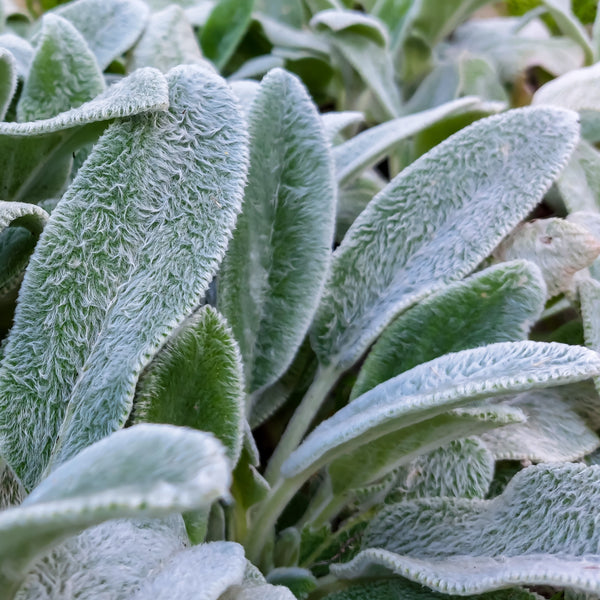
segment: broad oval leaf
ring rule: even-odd
[[[250,114],[250,165],[243,209],[219,275],[219,307],[231,325],[243,355],[248,391],[253,392],[274,382],[290,364],[308,329],[319,301],[330,260],[334,229],[336,193],[328,145],[324,137],[319,116],[306,90],[294,76],[281,70],[273,70],[264,78]]]
[[[140,376],[134,400],[133,422],[169,423],[173,425],[186,426],[213,433],[225,446],[232,465],[236,464],[241,453],[244,430],[244,407],[245,396],[241,358],[238,347],[224,318],[213,307],[205,306],[183,322]]]
[[[473,401],[515,392],[564,384],[591,378],[600,371],[600,357],[596,352],[580,347],[561,344],[524,341],[499,343],[443,356],[413,368],[374,388],[348,404],[330,418],[322,422],[289,457],[282,467],[282,473],[287,477],[314,470],[342,454],[401,428],[406,428]]]
[[[515,476],[501,495],[492,500],[431,499],[397,504],[384,509],[371,523],[363,538],[363,551],[348,564],[331,567],[335,574],[342,577],[364,576],[374,571],[400,575],[439,591],[468,595],[516,585],[554,585],[596,594],[600,591],[600,536],[597,524],[597,503],[600,498],[600,467],[568,464],[531,466]]]
[[[230,480],[230,466],[221,444],[210,434],[164,425],[141,425],[120,431],[92,445],[59,467],[30,494],[20,507],[5,510],[0,515],[0,553],[3,569],[0,579],[4,585],[13,586],[23,577],[25,571],[35,557],[67,537],[87,527],[109,519],[139,516],[165,516],[177,512],[208,507],[216,499],[226,495]]]
[[[409,166],[378,194],[356,220],[334,255],[331,272],[312,330],[312,343],[322,364],[337,364],[342,370],[352,365],[396,315],[420,299],[454,280],[461,279],[476,267],[514,226],[539,202],[568,159],[578,138],[577,115],[573,112],[544,107],[515,110],[479,121],[457,133]]]
[[[399,317],[388,326],[369,353],[361,369],[351,393],[352,400],[379,384],[409,369],[449,352],[455,352],[492,343],[525,339],[531,327],[541,314],[545,304],[546,290],[540,272],[533,264],[526,261],[516,261],[491,267],[475,274],[465,280],[452,284],[414,306]]]
[[[69,21],[53,14],[47,14],[43,18],[39,41],[17,106],[17,117],[19,121],[32,121],[49,118],[89,101],[105,90],[105,86],[103,76],[94,56],[81,35]]]
[[[29,489],[33,486],[54,452],[54,465],[123,425],[129,413],[137,377],[172,330],[198,305],[223,255],[240,207],[247,164],[246,135],[234,98],[225,83],[213,73],[192,65],[173,69],[168,76],[172,104],[167,112],[133,117],[113,124],[100,140],[51,217],[25,276],[13,328],[0,371],[1,406],[0,429],[2,453]],[[34,357],[31,353],[31,343],[37,348]],[[35,427],[35,441],[29,436]]]
[[[130,54],[129,69],[134,70],[141,67],[154,67],[164,72],[178,65],[183,64],[205,63],[206,67],[211,64],[202,58],[199,46],[193,30],[182,8],[176,5],[171,5],[163,10],[152,14],[142,36]]]
[[[70,21],[81,34],[95,56],[101,70],[106,69],[111,62],[132,47],[142,33],[148,19],[149,11],[147,4],[142,0],[76,0],[58,7],[52,12]]]

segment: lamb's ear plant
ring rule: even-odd
[[[600,282],[600,158],[597,151],[600,104],[595,97],[597,43],[565,2],[550,0],[522,19],[464,20],[489,2],[477,0],[389,2],[289,1],[289,12],[274,2],[164,2],[78,0],[46,10],[44,3],[0,16],[8,31],[0,36],[0,319],[3,330],[0,391],[0,595],[8,600],[56,598],[251,600],[373,600],[470,597],[492,600],[536,600],[554,593],[600,595],[600,532],[598,528],[600,397]],[[528,96],[522,73],[541,67],[556,78]],[[561,34],[538,37],[541,15]],[[321,114],[314,96],[337,110]],[[509,110],[526,97],[534,106]]]

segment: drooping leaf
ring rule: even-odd
[[[34,52],[33,48],[28,41],[17,35],[10,33],[5,33],[0,35],[0,47],[10,52],[15,60],[15,64],[18,80],[24,80],[28,74],[31,62]]]
[[[482,438],[497,460],[526,460],[536,462],[562,462],[578,460],[596,449],[600,446],[600,440],[593,430],[595,423],[586,423],[585,414],[585,405],[588,401],[598,403],[597,396],[591,395],[587,389],[578,389],[574,386],[565,386],[554,389],[526,392],[503,402],[523,411],[527,418],[525,422],[501,428],[482,434]]]
[[[226,322],[216,310],[209,306],[204,306],[183,322],[140,376],[134,401],[134,422],[168,423],[212,432],[225,446],[232,465],[236,464],[242,448],[245,397],[241,359],[237,345]]]
[[[413,583],[406,579],[398,577],[393,579],[383,579],[355,585],[343,591],[327,595],[323,600],[458,600],[464,596],[452,596],[447,594],[436,592],[422,585]],[[479,595],[470,595],[471,600],[542,600],[542,596],[521,588],[512,588]]]
[[[50,118],[90,101],[103,91],[105,87],[104,80],[95,58],[81,35],[69,21],[53,14],[47,14],[43,19],[40,37],[17,107],[17,117],[20,122],[33,121]]]
[[[339,112],[334,111],[323,114],[321,117],[322,124],[326,139],[333,144],[335,141],[337,136],[342,133],[345,129],[353,125],[357,125],[364,121],[364,114],[358,111],[341,111]]]
[[[376,164],[401,142],[438,121],[476,106],[480,101],[476,98],[461,98],[430,110],[397,118],[368,129],[332,149],[336,167],[336,178],[339,185],[344,185],[356,177],[365,169]]]
[[[8,202],[0,202],[0,298],[14,289],[20,280],[31,253],[48,219],[48,214],[41,208],[32,204]]]
[[[129,413],[137,377],[167,336],[196,307],[207,288],[222,257],[239,209],[246,170],[246,143],[243,121],[231,92],[219,77],[198,67],[184,65],[169,72],[171,104],[167,112],[134,117],[113,124],[96,146],[52,216],[27,272],[0,374],[2,414],[0,428],[2,453],[30,489],[52,456],[55,465],[90,443],[123,425]],[[33,357],[28,348],[35,337],[37,351]],[[19,413],[20,427],[15,428],[13,413]],[[36,432],[34,444],[29,437],[32,427]]]
[[[517,474],[501,495],[492,500],[476,500],[436,498],[397,504],[383,510],[373,521],[363,537],[363,551],[351,563],[331,567],[336,575],[343,577],[363,576],[376,570],[400,575],[439,591],[468,595],[516,585],[554,585],[597,594],[600,589],[600,562],[596,504],[600,491],[600,467],[566,463],[531,467]]]
[[[486,445],[476,438],[463,438],[452,442],[418,458],[408,465],[406,476],[400,483],[400,487],[395,493],[403,499],[415,498],[444,497],[485,498],[494,475],[495,458]],[[509,425],[492,431],[501,431]]]
[[[218,0],[202,29],[200,37],[200,41],[203,54],[214,63],[219,71],[225,66],[242,39],[251,21],[254,0]]]
[[[117,83],[91,101],[51,118],[27,123],[5,122],[0,123],[0,197],[6,200],[34,202],[61,195],[68,180],[72,162],[72,153],[85,144],[96,139],[111,119],[130,116],[144,112],[167,109],[169,100],[167,84],[163,76],[155,69],[141,69]]]
[[[95,56],[102,72],[115,59],[131,48],[141,34],[147,22],[149,11],[147,4],[141,0],[76,0],[56,8],[54,13],[70,21],[81,34]]]
[[[30,494],[20,507],[5,510],[0,516],[0,553],[4,568],[1,575],[3,593],[18,585],[33,559],[69,536],[87,527],[109,519],[140,516],[164,516],[174,513],[208,506],[217,498],[226,495],[230,480],[229,465],[222,446],[211,435],[165,425],[141,425],[118,432],[92,445],[59,467]]]
[[[230,323],[242,353],[248,390],[253,392],[274,382],[290,364],[306,333],[319,300],[330,259],[335,217],[335,189],[330,155],[317,112],[306,91],[295,77],[281,70],[274,70],[263,81],[250,113],[250,166],[242,213],[219,275],[219,307]]]
[[[310,22],[311,27],[322,33],[359,75],[376,97],[387,118],[397,117],[400,112],[400,95],[394,79],[394,71],[389,52],[385,27],[376,19],[356,11],[328,10],[317,13]]]
[[[577,140],[576,113],[545,107],[515,110],[479,121],[459,132],[402,171],[368,206],[357,219],[335,253],[329,278],[312,330],[313,346],[322,364],[338,364],[342,370],[352,365],[395,316],[425,296],[466,275],[476,267],[500,241],[538,202],[567,161]]]
[[[17,85],[17,63],[11,52],[5,49],[0,46],[0,121],[4,119],[6,112],[15,93]]]
[[[449,352],[454,352],[497,342],[514,341],[526,338],[531,327],[541,314],[545,304],[546,290],[539,270],[531,263],[524,261],[516,261],[491,267],[453,284],[426,299],[407,311],[390,324],[373,347],[362,367],[351,394],[352,400],[379,384],[409,369]]]
[[[291,455],[281,470],[286,477],[315,470],[343,453],[345,462],[350,459],[349,451],[387,435],[392,435],[402,428],[419,438],[413,425],[437,418],[450,410],[466,405],[472,401],[521,391],[558,385],[584,380],[595,376],[600,368],[600,357],[594,352],[581,347],[558,344],[525,341],[500,343],[446,355],[420,365],[391,379],[360,396],[319,425]]]
[[[573,222],[557,218],[551,218],[522,223],[506,237],[494,252],[494,257],[499,260],[525,259],[533,262],[539,267],[547,286],[548,297],[552,297],[562,292],[567,292],[574,289],[573,277],[576,272],[591,265],[600,253],[600,242],[585,228]]]
[[[163,10],[152,14],[141,38],[132,51],[130,57],[129,68],[133,70],[147,66],[154,67],[165,73],[170,69],[180,64],[186,64],[203,63],[208,66],[208,62],[203,60],[195,34],[182,8],[176,5],[171,5]]]

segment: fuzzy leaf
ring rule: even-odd
[[[407,311],[390,324],[373,347],[362,367],[350,397],[354,399],[379,384],[407,370],[444,354],[498,342],[526,339],[532,325],[539,317],[544,307],[546,296],[545,286],[538,269],[531,263],[524,261],[516,261],[491,267],[453,284],[426,299]]]
[[[149,11],[147,4],[141,0],[75,0],[57,8],[54,13],[70,21],[81,34],[95,56],[102,72],[115,59],[131,48],[141,34],[147,22]]]
[[[225,66],[242,39],[251,21],[254,0],[218,0],[202,29],[200,37],[201,47],[204,55],[214,63],[219,71]]]
[[[480,102],[477,98],[461,98],[424,112],[410,115],[391,120],[366,130],[334,148],[333,153],[336,166],[336,178],[339,185],[344,185],[356,177],[365,169],[376,164],[401,142],[437,122],[446,118],[460,113],[472,108]]]
[[[556,185],[569,212],[580,211],[598,212],[600,208],[600,154],[593,145],[582,139],[577,145],[567,165],[557,180]]]
[[[211,432],[222,442],[233,465],[237,463],[242,448],[245,398],[242,365],[238,347],[224,318],[212,307],[206,305],[183,322],[140,376],[134,401],[134,422],[167,423]]]
[[[386,508],[374,519],[363,537],[363,551],[350,563],[331,567],[335,574],[345,578],[385,572],[397,574],[442,592],[468,595],[516,585],[553,585],[593,593],[600,591],[600,576],[599,531],[596,526],[597,512],[594,508],[600,498],[600,468],[568,463],[557,465],[543,465],[526,469],[515,476],[502,494],[493,500],[433,499],[402,503]]]
[[[34,52],[33,48],[29,42],[21,37],[11,33],[0,34],[0,47],[10,52],[15,60],[16,71],[18,79],[22,81],[27,77]]]
[[[488,492],[490,484],[493,479],[495,463],[494,457],[485,444],[476,438],[465,438],[456,440],[429,453],[419,457],[408,466],[406,478],[401,482],[401,490],[396,490],[402,493],[403,498],[450,497],[484,498]],[[512,426],[508,425],[492,431],[500,431]]]
[[[501,343],[445,355],[409,370],[374,388],[348,404],[314,430],[284,464],[282,471],[287,477],[310,470],[315,470],[335,457],[403,428],[434,418],[471,401],[527,390],[564,384],[591,378],[600,371],[600,355],[581,347],[525,341]]]
[[[476,267],[500,241],[540,200],[571,154],[578,137],[576,114],[553,108],[530,108],[512,111],[482,120],[460,131],[409,166],[378,194],[357,219],[335,253],[329,278],[312,330],[312,344],[321,362],[347,368],[357,360],[395,316],[419,300],[454,280],[461,279]]]
[[[152,14],[141,38],[132,51],[129,66],[131,70],[147,66],[154,67],[165,73],[170,69],[180,64],[203,63],[207,66],[211,64],[203,60],[195,34],[182,8],[176,5],[171,5],[163,10]]]
[[[539,391],[526,392],[502,403],[521,409],[528,419],[523,423],[511,425],[482,434],[482,439],[494,454],[496,460],[527,460],[537,462],[563,462],[577,460],[597,449],[600,445],[600,440],[593,430],[593,424],[587,424],[584,416],[577,413],[578,404],[585,404],[590,401],[598,402],[597,396],[591,396],[587,390],[579,390],[571,386],[566,386],[561,388]]]
[[[13,327],[0,371],[1,406],[0,431],[2,453],[29,489],[34,485],[52,455],[55,465],[92,442],[123,425],[129,415],[137,377],[172,330],[199,304],[223,255],[240,206],[247,162],[244,126],[231,93],[220,77],[198,67],[186,66],[173,69],[168,76],[172,104],[167,112],[134,117],[113,124],[100,140],[51,217],[25,277]],[[37,350],[33,357],[29,349],[34,338]],[[20,427],[13,427],[18,412]]]
[[[339,112],[333,111],[321,115],[322,124],[326,139],[333,144],[338,136],[347,128],[351,126],[361,124],[364,120],[364,114],[358,111],[341,111]]]
[[[289,567],[274,569],[270,571],[267,577],[268,582],[275,585],[284,586],[290,590],[297,599],[301,600],[305,600],[317,586],[317,580],[309,570],[296,567]]]
[[[274,382],[288,367],[306,334],[319,300],[329,264],[335,219],[335,187],[330,156],[318,114],[305,89],[295,77],[281,70],[275,70],[264,78],[250,114],[250,166],[242,213],[219,275],[219,307],[231,325],[242,352],[248,391],[253,392]]]
[[[207,507],[216,499],[226,494],[230,480],[229,465],[221,445],[209,434],[163,425],[139,425],[116,433],[92,445],[59,467],[30,494],[20,507],[6,510],[0,514],[0,554],[4,568],[1,576],[3,587],[16,585],[33,559],[67,537],[87,527],[109,519],[134,516],[165,516],[176,512]]]
[[[15,93],[17,86],[17,63],[11,52],[5,49],[0,46],[0,122],[4,119],[7,110]]]
[[[52,14],[47,14],[43,18],[39,41],[17,107],[17,118],[20,122],[47,119],[91,100],[103,91],[105,87],[103,76],[94,57],[83,38],[73,25],[67,20]]]
[[[167,109],[169,100],[167,83],[163,76],[155,69],[142,69],[112,86],[105,92],[89,102],[51,118],[28,123],[0,122],[0,196],[6,200],[34,202],[61,195],[70,173],[73,152],[86,143],[94,141],[111,119],[134,115],[146,111]]]
[[[562,292],[568,292],[574,288],[573,277],[576,272],[591,265],[600,253],[600,242],[585,228],[575,223],[560,218],[551,218],[522,223],[504,239],[494,252],[494,257],[498,260],[526,259],[533,262],[539,267],[547,286],[548,297],[552,297]]]

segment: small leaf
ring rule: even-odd
[[[216,310],[209,306],[205,306],[186,319],[174,333],[140,376],[134,400],[134,422],[167,423],[211,432],[222,442],[233,465],[237,463],[242,447],[245,397],[241,359],[237,345],[225,320]]]
[[[218,0],[211,12],[201,32],[200,39],[203,54],[214,63],[219,71],[225,66],[242,39],[251,21],[254,0]]]
[[[373,347],[360,371],[350,397],[354,399],[379,384],[407,370],[444,354],[498,342],[526,339],[530,328],[539,317],[544,307],[546,295],[545,286],[538,269],[531,263],[524,261],[517,261],[491,267],[453,284],[430,296],[407,311],[390,324]]]
[[[130,54],[129,69],[133,71],[138,68],[147,66],[156,68],[165,73],[170,69],[180,64],[211,64],[203,60],[194,31],[188,21],[182,8],[176,5],[171,5],[163,10],[152,14],[142,36]]]
[[[0,46],[0,122],[4,119],[8,108],[15,93],[17,86],[17,63],[11,52],[5,49]]]
[[[525,259],[535,263],[540,269],[546,283],[549,298],[574,289],[573,277],[575,273],[586,267],[590,266],[600,253],[600,242],[586,228],[564,219],[550,218],[522,223],[509,234],[495,250],[493,256],[498,260]]]
[[[248,390],[253,392],[276,381],[290,364],[306,334],[320,297],[330,260],[335,216],[335,189],[330,156],[318,114],[305,89],[295,77],[281,70],[274,70],[264,78],[250,114],[250,166],[243,209],[219,275],[219,307],[230,323],[242,353]]]
[[[578,137],[576,113],[546,107],[515,110],[479,121],[460,131],[409,166],[378,194],[357,219],[335,253],[329,278],[312,330],[311,342],[322,364],[336,364],[344,370],[354,363],[396,315],[427,295],[470,273],[501,240],[541,199],[570,156]]]
[[[134,516],[164,516],[177,512],[207,507],[216,499],[227,494],[230,479],[228,462],[221,445],[209,434],[163,425],[141,425],[120,431],[89,447],[59,467],[30,494],[20,507],[6,510],[0,514],[0,553],[4,567],[1,577],[4,593],[18,583],[34,558],[67,537],[87,527],[109,519]]]
[[[15,320],[0,371],[1,402],[0,425],[2,453],[29,489],[33,486],[51,458],[54,466],[89,444],[123,425],[129,414],[138,375],[174,328],[199,304],[221,260],[240,206],[247,162],[245,128],[230,90],[217,75],[197,67],[184,65],[169,72],[171,104],[167,112],[133,117],[113,124],[98,143],[50,219],[24,280]],[[33,357],[29,349],[33,335],[37,350]],[[14,411],[19,413],[19,428],[15,428]]]
[[[463,98],[444,104],[431,110],[409,115],[388,121],[362,132],[334,148],[333,153],[336,166],[336,178],[339,185],[344,185],[356,177],[365,169],[378,163],[403,141],[440,120],[463,112],[476,106],[480,101],[476,98]]]
[[[516,475],[502,494],[493,500],[431,499],[402,503],[386,508],[372,521],[363,538],[363,551],[350,563],[331,567],[336,576],[353,578],[375,572],[400,575],[444,593],[467,595],[518,585],[549,585],[571,588],[595,594],[600,590],[600,557],[598,553],[599,535],[596,525],[597,511],[589,509],[600,500],[600,468],[568,463],[530,467]]]
[[[132,47],[142,33],[148,19],[149,11],[147,4],[141,0],[75,0],[59,7],[52,12],[70,21],[81,34],[95,56],[102,72],[114,60]]]
[[[284,586],[290,590],[295,598],[299,600],[305,600],[317,587],[317,580],[309,570],[295,567],[273,569],[267,576],[267,580],[270,584]]]
[[[291,455],[284,464],[282,472],[287,477],[315,470],[340,455],[403,428],[408,428],[476,400],[527,390],[565,384],[590,378],[600,373],[600,355],[581,347],[525,341],[500,343],[446,355],[420,365],[389,380],[359,397],[320,424]]]
[[[494,454],[496,460],[527,460],[537,462],[558,462],[575,461],[595,450],[600,446],[600,440],[593,430],[593,424],[587,424],[585,419],[574,410],[578,404],[590,402],[598,403],[598,397],[585,390],[579,390],[572,385],[541,391],[531,391],[502,402],[523,411],[527,418],[525,422],[504,427],[482,434],[482,439]]]
[[[19,121],[33,121],[50,118],[91,100],[103,91],[105,87],[104,80],[94,56],[78,31],[67,20],[52,14],[47,14],[43,18],[39,41],[17,107],[17,117]]]
[[[30,43],[21,37],[11,33],[0,34],[0,47],[10,52],[15,60],[15,65],[18,79],[22,81],[27,77],[32,59],[34,54],[34,50]]]

